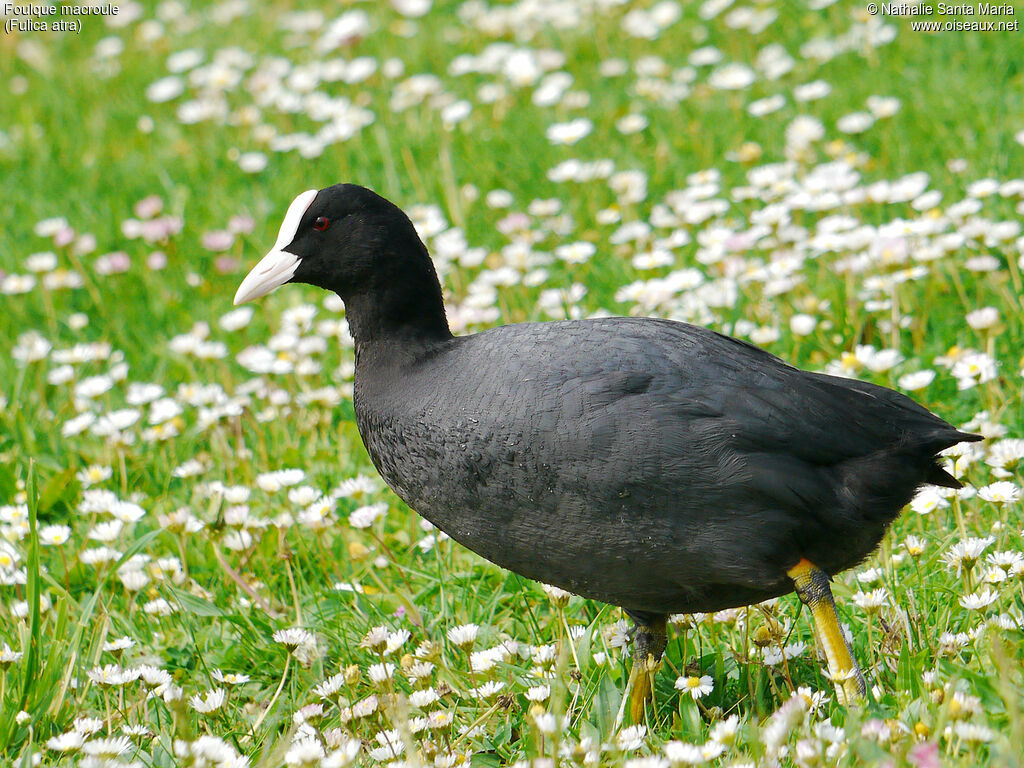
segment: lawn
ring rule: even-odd
[[[928,16],[1010,24],[1004,31],[914,31],[917,16],[870,14],[869,3],[838,1],[404,0],[329,3],[128,1],[103,14],[18,17],[38,21],[79,20],[79,32],[9,29],[0,35],[0,350],[0,764],[16,766],[609,766],[1024,765],[1024,96],[1019,16]],[[671,618],[669,645],[644,722],[617,719],[630,669],[628,621],[620,609],[552,590],[490,564],[434,529],[383,485],[358,438],[351,401],[354,358],[341,301],[310,286],[289,286],[252,305],[231,306],[239,281],[273,243],[286,207],[298,193],[342,181],[369,186],[408,212],[438,265],[452,331],[601,314],[665,316],[751,340],[795,365],[891,386],[986,441],[949,450],[943,464],[966,485],[961,491],[924,487],[867,562],[835,577],[833,589],[870,689],[861,705],[842,706],[824,672],[808,615],[794,595],[749,608]]]

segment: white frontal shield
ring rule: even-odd
[[[293,239],[302,218],[311,205],[319,190],[308,190],[298,195],[289,206],[279,231],[277,239],[273,247],[248,274],[241,283],[234,298],[234,304],[238,305],[267,294],[292,278],[298,266],[300,259],[293,254],[283,250]]]

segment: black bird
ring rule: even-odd
[[[343,184],[299,194],[285,215],[275,246],[242,281],[234,300],[239,305],[289,282],[310,283],[340,295],[355,344],[354,408],[358,429],[375,466],[389,486],[414,509],[465,546],[506,569],[590,598],[621,606],[637,625],[632,680],[633,719],[641,717],[666,640],[666,617],[671,613],[710,612],[764,601],[793,591],[809,606],[841,701],[852,701],[864,692],[864,680],[838,624],[829,578],[863,561],[921,484],[962,487],[936,463],[938,452],[959,442],[982,439],[958,430],[905,396],[877,385],[799,370],[751,344],[688,324],[660,319],[628,317],[508,325],[461,337],[451,335],[433,262],[409,219],[398,207],[362,186]]]

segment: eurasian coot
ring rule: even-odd
[[[625,317],[508,325],[457,338],[450,333],[436,271],[411,222],[398,207],[363,187],[341,184],[296,196],[286,214],[274,247],[241,282],[234,304],[257,298],[290,281],[317,285],[341,296],[355,344],[354,407],[358,429],[375,466],[390,487],[414,509],[469,549],[512,571],[624,609],[636,624],[633,683],[633,718],[639,717],[666,642],[665,621],[669,613],[709,612],[758,602],[794,591],[810,609],[840,698],[847,702],[863,692],[865,683],[838,623],[828,579],[871,554],[888,526],[923,483],[961,487],[937,462],[936,453],[961,441],[982,439],[958,430],[903,395],[872,384],[799,370],[753,345],[692,325],[660,319]]]

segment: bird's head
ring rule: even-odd
[[[373,290],[376,284],[402,266],[401,262],[427,253],[410,221],[401,210],[369,189],[351,184],[339,184],[320,190],[308,190],[298,195],[288,208],[273,247],[242,281],[233,301],[238,305],[262,296],[289,282],[307,283],[337,292],[343,299],[360,290]]]
[[[364,338],[400,330],[417,335],[448,335],[440,286],[434,266],[410,219],[395,205],[367,188],[351,184],[339,184],[319,190],[309,190],[297,195],[288,208],[273,247],[242,281],[233,300],[236,306],[264,295],[289,282],[303,282],[335,292],[344,300],[352,334]]]

